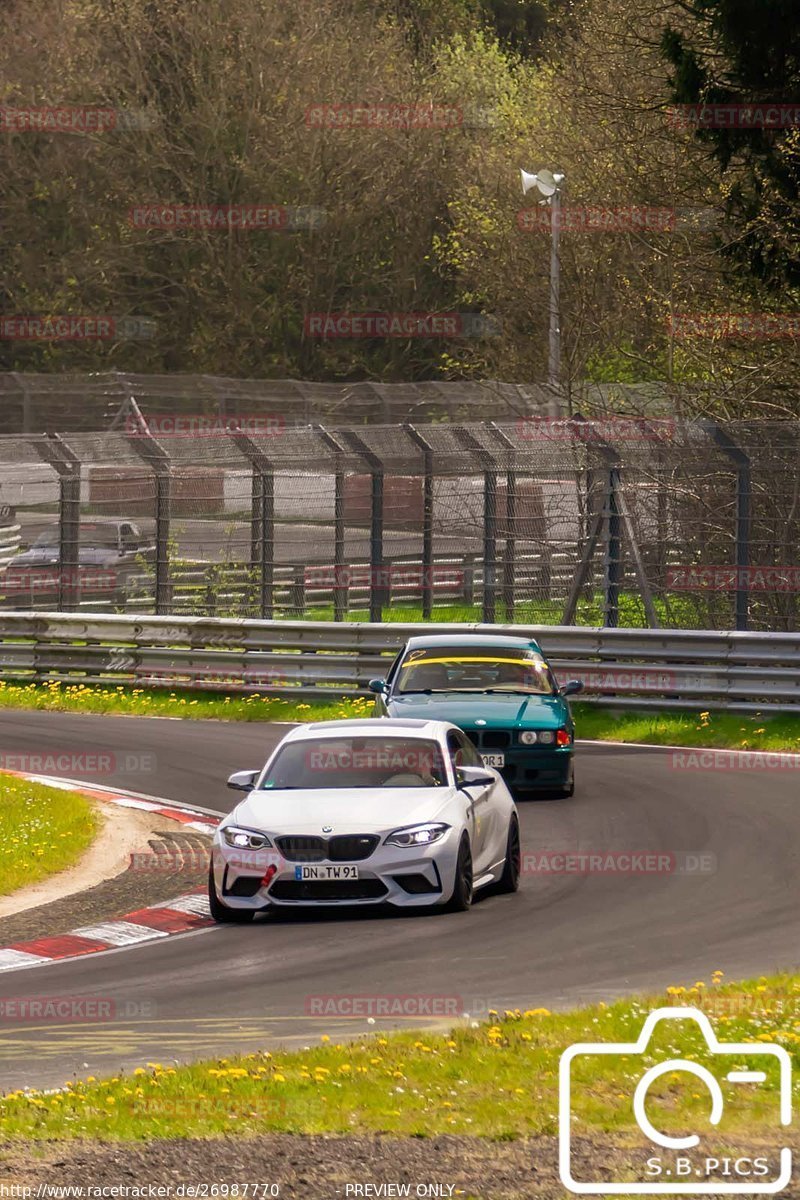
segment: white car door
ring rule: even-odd
[[[473,873],[476,878],[488,870],[494,860],[492,824],[495,819],[492,799],[495,785],[487,786],[475,785],[461,791],[469,805],[472,821],[472,839]],[[454,769],[460,766],[471,766],[482,767],[482,761],[472,744],[462,731],[450,730],[447,736],[448,749]]]

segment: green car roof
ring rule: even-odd
[[[487,647],[525,649],[530,649],[542,654],[541,646],[535,640],[511,635],[485,634],[475,631],[468,631],[462,634],[438,634],[417,636],[408,639],[405,649],[456,646],[463,646],[466,642],[473,641]]]

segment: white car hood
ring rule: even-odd
[[[402,826],[442,819],[442,815],[458,794],[454,787],[428,788],[399,788],[265,790],[250,793],[224,823],[233,823],[269,833],[319,835],[323,826],[332,826],[331,834],[380,832]]]

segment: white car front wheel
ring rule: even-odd
[[[213,863],[209,867],[208,894],[210,913],[212,919],[219,923],[246,923],[251,922],[255,914],[252,910],[231,909],[218,898],[214,876]]]

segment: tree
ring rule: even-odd
[[[735,226],[725,248],[726,258],[741,265],[769,290],[800,287],[800,26],[796,0],[686,0],[663,34],[662,50],[675,71],[670,81],[674,101],[680,104],[778,106],[796,111],[793,123],[782,127],[695,127],[695,137],[710,149],[718,166],[729,215]]]

